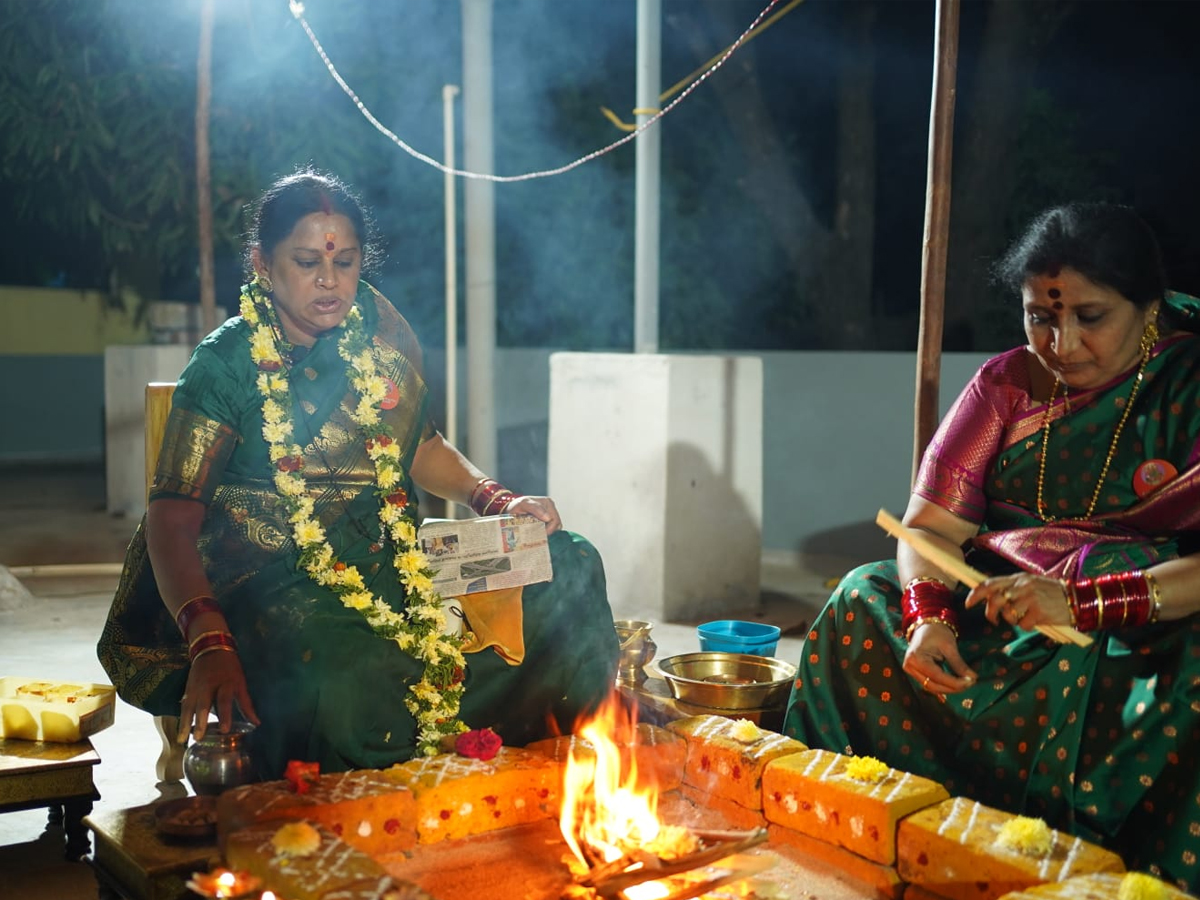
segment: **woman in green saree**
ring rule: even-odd
[[[901,543],[896,560],[859,567],[845,577],[807,636],[784,729],[812,746],[879,757],[895,767],[939,780],[953,793],[1025,815],[1106,845],[1122,855],[1128,867],[1158,874],[1195,893],[1200,886],[1200,771],[1194,759],[1200,740],[1200,538],[1200,337],[1200,302],[1166,290],[1158,246],[1149,228],[1130,209],[1102,204],[1071,204],[1039,216],[996,269],[1022,295],[1028,344],[986,362],[950,409],[924,455],[904,522],[990,577],[972,591],[955,590],[956,579]],[[1073,626],[1093,639],[1089,646],[1053,642],[1038,626]]]
[[[379,767],[438,750],[445,739],[469,728],[493,728],[507,743],[519,745],[570,727],[612,690],[618,647],[598,554],[582,537],[564,531],[551,499],[516,495],[479,471],[436,431],[430,417],[419,346],[409,326],[387,300],[358,276],[372,252],[368,222],[357,199],[335,178],[304,171],[276,182],[257,206],[249,253],[255,277],[243,290],[240,312],[200,343],[177,383],[145,520],[135,536],[99,647],[100,660],[125,700],[154,714],[180,716],[180,740],[203,735],[212,709],[225,731],[236,711],[255,726],[251,740],[264,777],[280,777],[290,759],[318,762],[324,770]],[[415,486],[484,514],[530,514],[546,523],[554,578],[495,599],[501,613],[487,633],[472,621],[463,635],[451,634],[414,526],[419,522]]]

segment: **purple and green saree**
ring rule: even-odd
[[[1038,633],[987,622],[980,608],[960,612],[960,652],[980,678],[974,686],[941,702],[901,670],[905,650],[896,563],[887,561],[856,568],[844,578],[808,635],[786,717],[785,732],[815,747],[878,757],[896,768],[938,779],[953,793],[1017,813],[1043,818],[1053,826],[1098,842],[1121,854],[1128,868],[1154,872],[1196,894],[1200,887],[1200,682],[1200,616],[1099,634],[1090,647],[1055,644]],[[1031,400],[1026,348],[1010,351],[986,363],[956,401],[924,456],[915,492],[981,527],[966,553],[971,565],[993,574],[1024,569],[1066,578],[1145,566],[1200,550],[1200,335],[1180,334],[1161,341],[1154,351],[1090,520],[1069,521],[1085,514],[1134,377],[1133,369],[1107,385],[1054,402],[1043,493],[1056,522],[1047,523],[1035,512],[1045,404]],[[1164,461],[1180,474],[1141,498],[1134,486]],[[1174,294],[1168,300],[1186,318],[1197,302]]]

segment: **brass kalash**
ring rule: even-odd
[[[743,852],[767,840],[765,828],[746,832],[699,830],[668,824],[659,819],[657,786],[639,778],[634,753],[621,751],[634,745],[637,735],[636,712],[615,694],[588,723],[577,729],[577,738],[588,750],[570,752],[565,769],[560,830],[574,858],[567,861],[576,882],[562,893],[563,900],[589,900],[593,898],[620,898],[624,900],[683,900],[700,897],[719,887],[744,881],[745,885],[735,896],[750,898],[757,896],[747,879],[775,864],[770,856],[750,856]]]

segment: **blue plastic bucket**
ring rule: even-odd
[[[697,627],[701,651],[740,653],[774,657],[781,632],[779,627],[767,624],[740,620],[718,620],[702,624]]]

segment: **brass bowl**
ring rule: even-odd
[[[703,707],[726,710],[752,710],[781,708],[786,704],[796,673],[796,667],[782,660],[754,655],[709,651],[672,656],[658,661],[655,666],[676,700]]]

